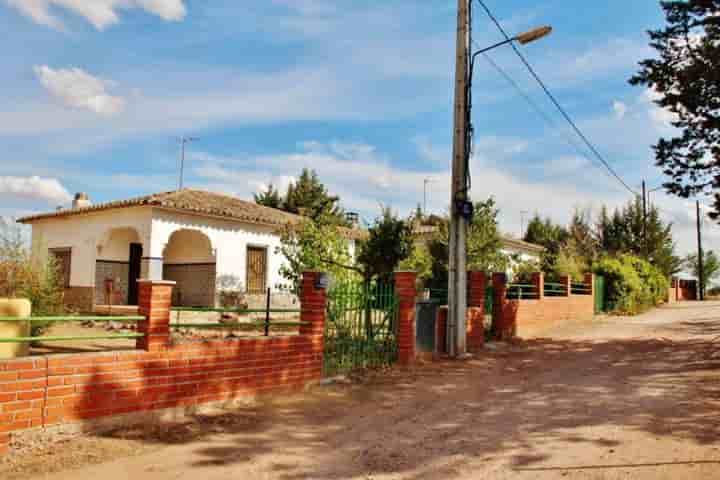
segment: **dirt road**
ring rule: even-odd
[[[97,454],[105,463],[46,476],[37,472],[30,477],[60,480],[84,478],[108,480],[203,479],[447,479],[538,479],[561,478],[594,479],[636,478],[659,479],[720,479],[720,341],[711,343],[720,333],[720,303],[690,303],[664,308],[636,318],[608,318],[587,326],[552,332],[552,338],[489,350],[466,363],[447,362],[375,377],[362,384],[321,388],[306,395],[260,404],[221,418],[187,437],[140,442],[142,454],[111,460],[114,451],[128,456],[125,440],[109,438],[110,447]],[[64,450],[74,448],[71,443],[47,453],[43,461],[62,465]]]

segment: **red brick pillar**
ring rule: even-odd
[[[477,351],[483,347],[485,338],[484,323],[486,286],[487,278],[484,272],[474,271],[468,272],[468,297],[467,301],[468,305],[467,314],[467,347],[470,352]]]
[[[537,299],[541,301],[544,297],[544,274],[541,272],[536,272],[531,274],[531,282],[534,286],[537,293]]]
[[[506,299],[507,291],[507,277],[505,273],[493,273],[492,278],[492,283],[494,292],[492,328],[493,338],[500,340],[506,339],[512,337],[512,333],[514,320],[514,312],[510,311],[512,309],[507,309],[508,303]]]
[[[144,333],[145,337],[137,339],[136,348],[148,351],[156,351],[165,349],[169,343],[170,333],[170,313],[172,290],[176,282],[170,281],[146,280],[138,280],[139,290],[139,314],[146,319],[137,324],[137,333]]]
[[[570,296],[571,294],[571,277],[566,275],[564,275],[559,277],[559,283],[563,285],[563,287],[565,290],[565,296]]]
[[[417,294],[416,287],[417,274],[414,272],[395,272],[394,278],[395,282],[395,292],[399,300],[398,329],[398,363],[401,365],[409,365],[414,362],[415,358],[416,336],[416,326],[415,322],[416,318],[416,298]]]
[[[0,433],[0,456],[2,456],[8,453],[9,451],[10,438],[10,434],[8,433]]]
[[[594,302],[595,286],[594,277],[595,277],[593,273],[586,273],[584,276],[584,281],[585,285],[589,288],[590,294]]]
[[[313,361],[318,363],[318,374],[320,375],[322,371],[324,344],[324,333],[326,317],[327,299],[327,292],[325,286],[319,285],[319,281],[324,274],[317,272],[303,272],[300,297],[301,309],[301,322],[303,322],[299,330],[299,335],[307,337],[310,341],[310,346],[313,356]]]

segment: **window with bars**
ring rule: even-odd
[[[265,293],[266,288],[267,270],[267,249],[263,247],[247,247],[247,292],[250,294],[260,294]]]
[[[57,264],[58,272],[65,288],[69,288],[70,284],[71,265],[72,253],[71,248],[53,248],[48,250],[55,259]]]

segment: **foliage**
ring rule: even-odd
[[[299,224],[286,226],[281,233],[281,245],[277,248],[277,252],[283,255],[287,261],[280,267],[280,274],[291,284],[293,293],[299,293],[303,271],[324,271],[330,274],[334,281],[343,281],[353,276],[356,269],[352,268],[352,260],[348,241],[342,237],[338,228],[331,220],[321,218],[317,220],[307,219]]]
[[[368,238],[359,245],[359,251],[357,257],[357,264],[366,280],[377,278],[384,280],[390,280],[393,273],[401,262],[411,255],[413,247],[413,235],[411,222],[407,222],[397,216],[388,208],[383,208],[381,215],[368,230]]]
[[[575,256],[574,260],[579,264],[581,268],[585,268],[591,264],[596,258],[599,252],[598,243],[592,224],[592,216],[590,210],[584,210],[576,209],[573,214],[568,230],[567,249],[566,256]]]
[[[474,209],[474,215],[469,225],[467,240],[467,269],[487,272],[498,271],[505,271],[510,260],[502,251],[502,240],[499,233],[497,217],[499,212],[495,201],[492,197],[485,201],[477,202]]]
[[[324,185],[320,181],[316,171],[307,169],[303,169],[298,179],[289,185],[283,203],[282,210],[306,216],[316,221],[320,219],[325,222],[334,223],[340,225],[345,225],[344,211],[339,205],[339,197],[330,195]]]
[[[629,254],[644,258],[661,270],[665,276],[669,277],[678,272],[681,266],[681,260],[674,254],[675,246],[672,235],[672,224],[665,224],[660,217],[658,209],[652,206],[648,208],[646,234],[644,230],[643,209],[641,198],[636,198],[621,209],[616,209],[611,217],[607,214],[607,208],[602,210],[596,226],[596,236],[601,249],[605,254],[612,255]]]
[[[582,257],[576,254],[569,248],[565,248],[560,251],[553,270],[548,277],[551,279],[558,279],[563,276],[567,276],[571,278],[571,280],[579,282],[583,281],[585,272],[587,272],[589,268]]]
[[[510,259],[502,251],[502,240],[499,233],[497,219],[498,212],[494,198],[475,204],[474,215],[469,225],[467,241],[468,248],[467,257],[468,269],[490,272],[497,271],[505,271],[510,263]],[[438,236],[427,245],[432,261],[432,276],[429,288],[447,289],[448,281],[449,236],[449,218],[436,216],[431,216],[432,224],[438,226]]]
[[[659,304],[665,300],[669,286],[669,280],[660,270],[646,261],[638,257],[626,254],[614,258],[610,257],[604,257],[597,262],[594,267],[594,273],[605,276],[609,302],[615,313],[634,315]]]
[[[540,271],[540,265],[537,261],[531,260],[520,260],[518,259],[512,263],[511,275],[510,279],[511,283],[529,283],[532,275]]]
[[[542,219],[537,213],[529,223],[524,237],[524,241],[543,246],[545,250],[542,255],[541,260],[541,270],[547,273],[554,272],[560,251],[567,241],[569,237],[568,231],[563,227],[552,222],[550,218]]]
[[[47,249],[42,242],[37,242],[31,250],[28,246],[19,227],[3,219],[0,223],[0,297],[23,298],[31,300],[33,316],[46,316],[62,314],[64,310],[63,303],[64,287],[57,263],[52,255],[47,255]],[[32,336],[38,336],[49,327],[50,323],[42,323],[34,322],[32,329]]]
[[[669,139],[661,138],[654,147],[657,164],[670,179],[664,186],[669,192],[685,198],[700,193],[711,193],[720,189],[720,93],[720,22],[720,0],[675,0],[660,2],[666,18],[665,28],[649,31],[650,45],[659,56],[641,62],[641,69],[629,82],[635,85],[644,85],[658,97],[655,103],[673,114],[677,135]],[[715,193],[714,212],[710,215],[717,219],[720,214],[720,193]]]
[[[703,280],[701,287],[703,291],[707,291],[707,286],[720,276],[720,259],[714,251],[705,251],[703,257]],[[697,254],[690,254],[685,258],[684,263],[686,267],[696,278],[700,279],[700,272]]]
[[[423,287],[430,278],[431,280],[433,273],[433,257],[432,257],[428,246],[423,244],[415,244],[409,256],[400,262],[399,267],[402,270],[407,270],[417,272],[419,287]]]
[[[284,200],[279,191],[271,182],[265,190],[260,192],[253,195],[255,203],[271,208],[282,209]]]

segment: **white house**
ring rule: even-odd
[[[34,245],[41,244],[58,258],[65,279],[66,303],[80,310],[89,311],[96,305],[105,305],[110,301],[117,305],[136,305],[138,296],[137,279],[162,279],[176,281],[174,304],[185,306],[211,306],[215,304],[216,279],[223,275],[233,275],[241,281],[249,295],[262,295],[268,287],[276,289],[288,283],[278,274],[285,258],[275,250],[280,244],[280,231],[285,225],[298,223],[303,217],[241,200],[235,197],[204,191],[186,189],[124,200],[92,205],[85,194],[77,194],[71,208],[22,218],[19,222],[31,225]],[[344,232],[352,244],[361,232],[344,228]],[[114,289],[113,298],[109,299],[105,282],[113,279]]]

